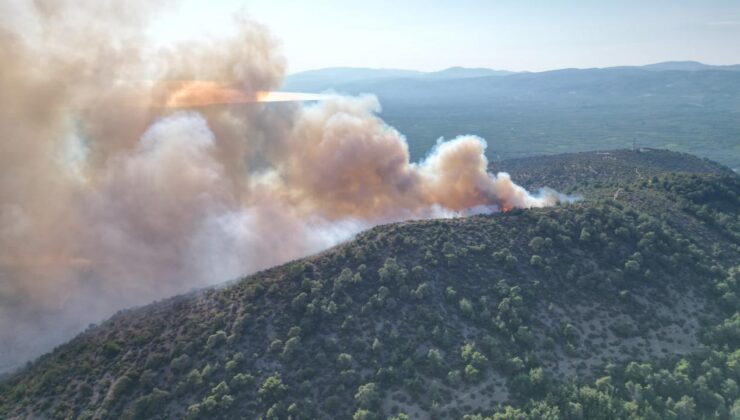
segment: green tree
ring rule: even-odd
[[[379,276],[381,282],[390,284],[399,283],[403,282],[407,274],[407,270],[400,265],[398,263],[395,258],[387,258],[384,264],[378,271]]]
[[[292,337],[286,341],[282,352],[282,356],[287,359],[291,358],[295,355],[298,350],[300,346],[300,337]]]
[[[361,408],[370,409],[374,408],[379,402],[379,394],[376,383],[371,382],[359,386],[357,391],[354,396],[355,399]]]
[[[474,310],[471,302],[466,298],[462,298],[459,302],[459,307],[463,315],[469,318],[473,318],[474,314]]]
[[[339,366],[346,369],[346,368],[350,368],[352,365],[353,359],[351,355],[346,353],[341,353],[337,358],[337,362]]]
[[[258,392],[259,399],[264,403],[273,403],[279,400],[286,391],[287,387],[283,383],[279,373],[275,373],[264,380]]]

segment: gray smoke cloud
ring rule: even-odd
[[[536,197],[513,183],[507,174],[488,174],[484,140],[468,135],[438,144],[424,161],[411,164],[404,137],[377,117],[379,105],[375,97],[333,98],[312,105],[249,103],[182,109],[163,107],[163,98],[171,98],[172,81],[209,81],[253,94],[274,90],[280,85],[285,66],[278,44],[263,25],[237,18],[238,32],[232,38],[189,42],[166,49],[152,49],[144,34],[149,17],[165,6],[150,1],[5,1],[0,6],[0,175],[0,370],[10,369],[70,338],[91,322],[98,322],[116,310],[229,279],[325,249],[373,225],[412,218],[447,217],[481,211],[553,205],[563,197],[553,192]],[[198,85],[207,91],[211,82]]]

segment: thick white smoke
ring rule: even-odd
[[[132,90],[130,81],[158,78],[162,80],[210,80],[251,93],[274,90],[280,83],[285,65],[275,42],[263,26],[240,20],[238,34],[230,39],[190,43],[166,50],[149,51],[144,29],[151,5],[114,1],[3,2],[0,16],[18,16],[18,20],[0,20],[0,174],[0,371],[19,365],[118,309],[235,277],[327,248],[374,224],[407,219],[456,215],[507,208],[554,205],[560,198],[555,192],[537,198],[513,183],[506,174],[488,174],[484,140],[470,135],[439,144],[422,163],[410,163],[405,139],[376,116],[380,106],[373,97],[335,98],[312,105],[245,103],[176,111],[161,106],[166,84],[148,83]]]

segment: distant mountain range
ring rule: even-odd
[[[312,70],[291,74],[286,77],[284,88],[288,90],[296,90],[321,91],[352,83],[373,81],[374,82],[401,79],[428,80],[426,81],[475,78],[521,74],[542,74],[551,73],[554,71],[537,72],[518,72],[485,68],[469,68],[457,66],[438,71],[428,72],[400,69],[348,67],[334,67]],[[605,70],[616,69],[620,70],[631,69],[636,69],[648,71],[701,71],[712,70],[740,72],[740,64],[734,65],[711,65],[693,61],[670,61],[640,66],[623,66],[587,69],[569,69],[553,70],[556,72],[566,70],[574,71],[579,70]]]
[[[641,68],[648,70],[661,71],[691,71],[714,70],[736,71],[740,71],[740,64],[730,65],[710,65],[694,61],[670,61],[642,66]]]

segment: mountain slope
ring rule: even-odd
[[[710,65],[694,61],[670,61],[664,62],[642,66],[641,68],[654,71],[691,71],[714,70],[736,71],[740,71],[740,65]]]
[[[502,162],[515,176],[528,174],[534,187],[569,161],[569,177],[560,177],[561,185],[584,196],[572,205],[455,219],[405,222],[373,228],[353,240],[318,255],[267,270],[225,286],[178,297],[120,313],[50,353],[0,385],[0,417],[163,418],[187,416],[193,418],[379,418],[404,413],[412,418],[457,418],[469,413],[505,418],[609,418],[639,415],[656,418],[729,417],[737,398],[740,375],[740,320],[737,316],[740,251],[740,177],[723,168],[689,156],[672,153],[614,151],[608,160],[603,153],[543,157],[538,162]],[[636,179],[618,174],[642,173]]]
[[[457,66],[434,72],[425,73],[425,77],[437,79],[449,79],[470,78],[477,77],[500,76],[515,74],[517,72],[513,72],[504,70],[495,70],[487,68],[468,68]]]
[[[517,183],[531,190],[548,187],[564,191],[571,191],[596,186],[617,185],[637,181],[646,181],[655,176],[661,176],[667,173],[686,174],[731,174],[730,170],[710,161],[691,155],[661,150],[643,148],[636,151],[628,150],[593,151],[558,155],[521,158],[495,162],[490,165],[490,171],[495,172],[501,171],[510,173]]]

